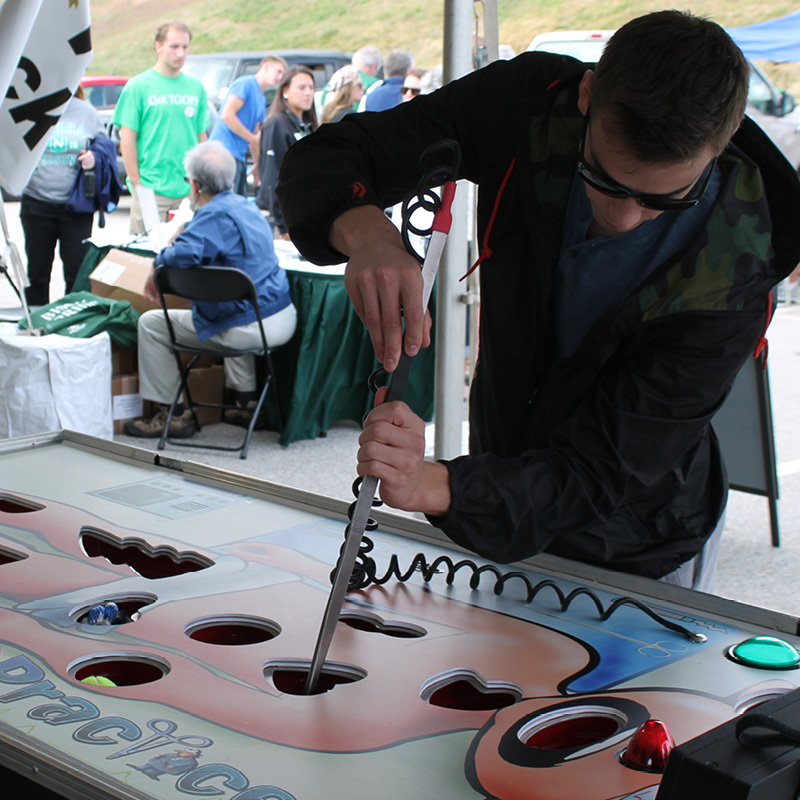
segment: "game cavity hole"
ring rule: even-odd
[[[348,610],[340,612],[339,621],[354,629],[371,633],[377,633],[396,638],[419,638],[426,635],[427,631],[420,626],[409,623],[401,622],[386,621],[376,614],[361,610]]]
[[[137,653],[109,653],[80,659],[68,666],[68,674],[79,681],[106,686],[131,686],[151,683],[161,679],[170,672],[170,666],[165,660]]]
[[[737,714],[743,714],[754,709],[763,704],[784,695],[791,690],[787,687],[772,687],[746,695],[740,698],[734,707]]]
[[[84,551],[90,558],[101,557],[116,565],[126,565],[143,577],[149,579],[160,579],[202,570],[212,566],[214,562],[201,554],[189,551],[179,551],[167,545],[152,546],[143,540],[136,538],[121,539],[105,531],[86,527],[80,531],[80,541]]]
[[[96,626],[118,625],[133,622],[139,619],[141,609],[156,602],[157,596],[149,594],[106,597],[88,605],[84,604],[70,612],[70,617],[81,624]]]
[[[13,514],[28,513],[41,510],[46,506],[6,494],[0,494],[0,512]]]
[[[200,619],[192,622],[187,625],[184,632],[191,639],[209,644],[235,646],[255,644],[271,640],[280,634],[281,629],[278,624],[270,620],[243,615],[222,615]]]
[[[612,708],[595,706],[581,706],[543,714],[520,728],[517,734],[520,741],[529,747],[547,750],[567,750],[582,749],[607,740],[626,728],[628,721],[624,714]]]
[[[513,683],[504,681],[487,681],[478,673],[470,669],[460,670],[456,669],[428,679],[423,685],[420,694],[421,698],[431,705],[456,710],[480,711],[501,709],[512,705],[520,700],[523,694],[521,687]]]
[[[310,660],[268,661],[264,666],[264,675],[274,686],[277,690],[286,694],[299,695],[306,695],[305,686],[311,666]],[[364,669],[351,665],[334,662],[325,662],[322,669],[314,691],[309,694],[318,695],[330,691],[339,685],[354,683],[366,677],[367,673]]]
[[[23,560],[28,557],[26,554],[18,553],[18,552],[0,547],[0,566],[11,563]]]

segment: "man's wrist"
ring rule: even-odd
[[[382,240],[399,240],[399,232],[378,206],[370,205],[364,205],[351,208],[339,215],[333,222],[330,229],[329,240],[330,245],[339,252],[349,257],[360,251],[368,250],[372,243]]]
[[[420,506],[417,510],[428,515],[440,517],[444,516],[449,512],[452,501],[448,468],[443,462],[424,462],[425,487],[422,493]]]

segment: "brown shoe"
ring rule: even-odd
[[[245,428],[249,428],[253,413],[257,405],[257,401],[251,400],[245,406],[227,409],[223,412],[223,422]],[[254,429],[262,429],[266,427],[263,410],[256,423]]]
[[[164,430],[169,408],[163,405],[159,405],[154,414],[149,417],[125,423],[125,433],[131,436],[142,438],[160,438]],[[174,416],[170,422],[169,437],[174,438],[189,438],[195,434],[198,429],[191,412],[186,410],[179,416]]]

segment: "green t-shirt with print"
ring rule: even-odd
[[[198,142],[198,136],[207,130],[209,124],[206,92],[201,82],[189,76],[181,74],[174,78],[164,76],[152,68],[128,80],[117,102],[113,120],[115,125],[136,130],[140,180],[143,185],[152,189],[158,194],[174,198],[186,196],[190,190],[185,179],[183,160],[187,151]]]

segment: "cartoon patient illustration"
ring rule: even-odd
[[[158,781],[160,775],[180,775],[188,772],[198,766],[198,758],[201,754],[200,749],[190,748],[183,748],[170,753],[157,755],[152,758],[143,766],[139,766],[132,764],[127,765],[143,773],[152,779]]]

